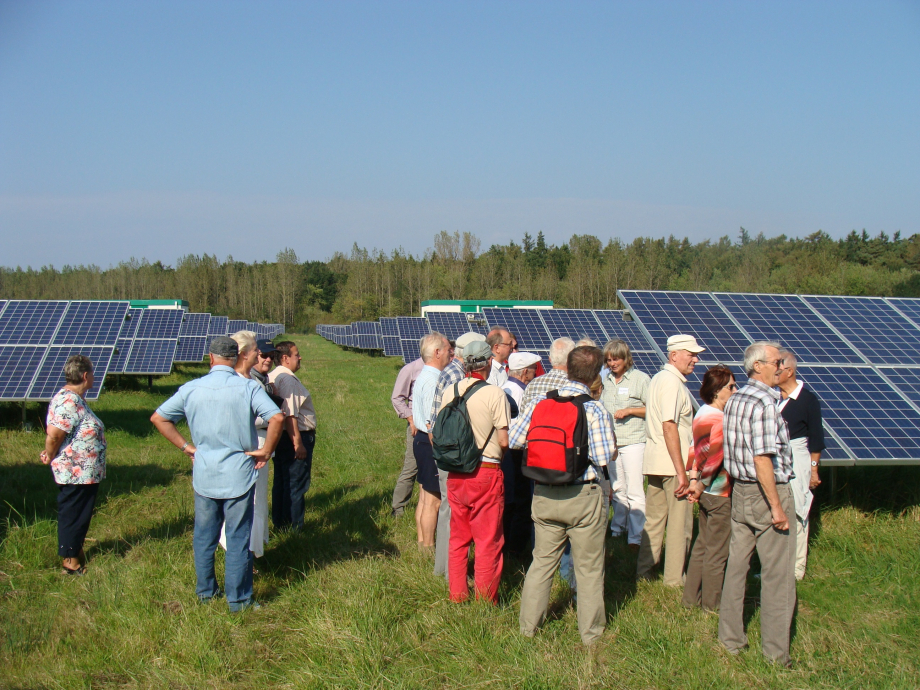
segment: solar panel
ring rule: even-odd
[[[800,379],[821,399],[823,415],[827,426],[835,431],[857,460],[864,461],[908,460],[920,458],[920,414],[878,373],[869,367],[825,367],[799,366]]]
[[[207,353],[208,341],[208,336],[180,336],[177,344],[174,361],[181,363],[198,363],[202,361]]]
[[[660,370],[663,364],[661,358],[657,353],[637,351],[631,351],[634,366],[637,370],[641,371],[652,377]]]
[[[692,334],[707,351],[699,355],[702,362],[743,362],[743,353],[750,340],[733,322],[713,296],[707,293],[689,292],[642,291],[623,290],[618,292],[621,300],[648,331],[659,348],[665,352],[668,337],[677,334]]]
[[[874,364],[920,364],[920,329],[881,298],[865,297],[840,297],[806,296],[805,300],[832,325],[867,359]]]
[[[654,346],[648,340],[635,321],[626,321],[623,317],[624,312],[617,310],[595,310],[594,314],[606,333],[607,340],[620,339],[624,340],[633,351],[639,350],[654,351]]]
[[[50,347],[44,360],[38,370],[28,395],[29,399],[36,400],[49,400],[65,385],[64,372],[64,366],[68,358],[75,354],[81,354],[88,357],[93,363],[94,375],[94,383],[84,397],[88,400],[97,399],[100,393],[104,378],[109,369],[114,349],[112,346],[88,346],[67,345]]]
[[[10,300],[0,316],[0,345],[25,345],[50,344],[63,315],[69,305],[68,301]]]
[[[226,335],[232,335],[232,334],[242,330],[248,330],[248,321],[244,319],[239,319],[235,320],[228,320],[228,327]]]
[[[212,336],[220,335],[224,336],[228,335],[228,327],[229,319],[225,316],[211,316],[208,327],[207,335]]]
[[[134,337],[136,339],[169,339],[174,340],[178,338],[184,312],[180,309],[149,309],[144,309]]]
[[[24,346],[0,346],[0,400],[21,400],[25,399],[39,364],[47,349],[46,347]]]
[[[887,298],[886,301],[911,320],[915,325],[920,326],[920,299],[912,298]]]
[[[450,340],[455,340],[465,333],[470,332],[479,333],[485,335],[488,331],[483,325],[469,322],[466,313],[454,312],[429,311],[426,315],[432,331],[440,332]]]
[[[716,293],[716,298],[750,336],[751,340],[775,340],[792,349],[801,363],[847,364],[864,364],[863,358],[838,335],[797,295],[741,294]]]
[[[402,355],[405,362],[408,363],[417,359],[420,357],[420,344],[418,339],[401,339],[401,343]]]
[[[117,374],[124,373],[128,357],[133,343],[133,339],[120,339],[116,343],[116,351],[112,359],[109,369],[109,373],[113,373]]]
[[[605,332],[591,310],[571,309],[549,309],[541,311],[541,316],[552,341],[561,337],[569,337],[576,341],[585,337],[592,339],[598,347],[603,347],[607,340],[607,336]]]
[[[0,300],[0,316],[2,316],[2,313],[8,301],[4,300]]]
[[[179,336],[189,336],[193,337],[206,336],[209,334],[209,329],[211,317],[210,313],[186,313],[180,329]]]
[[[515,335],[518,341],[519,350],[526,351],[549,350],[553,340],[548,331],[540,313],[546,310],[528,309],[484,308],[483,313],[490,329],[500,326],[505,328]]]
[[[396,317],[399,333],[401,339],[413,339],[417,340],[431,332],[428,322],[425,318],[417,317]]]
[[[130,354],[126,363],[124,373],[139,375],[166,375],[171,371],[177,344],[175,340],[155,339],[135,339]]]
[[[877,370],[884,376],[901,392],[920,407],[920,368],[905,368],[881,367]]]
[[[382,317],[378,320],[381,326],[381,331],[383,336],[394,336],[399,337],[398,323],[396,318],[390,317]]]
[[[129,303],[125,301],[72,301],[66,309],[52,342],[55,345],[105,345],[114,347],[125,322],[125,317],[129,308]]]
[[[402,356],[402,350],[400,340],[397,336],[382,336],[384,354],[387,356]]]

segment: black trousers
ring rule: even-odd
[[[58,529],[59,555],[64,558],[76,558],[82,548],[90,523],[98,491],[99,483],[91,484],[59,485],[59,493],[57,498],[58,510]]]
[[[533,524],[531,509],[533,493],[533,482],[524,476],[521,471],[524,451],[512,449],[506,452],[505,459],[502,464],[503,468],[508,467],[505,471],[506,483],[506,499],[510,494],[510,498],[504,514],[504,525],[505,543],[508,553],[521,557],[528,555],[531,551]]]
[[[313,449],[315,444],[315,431],[300,431],[301,439],[306,449],[307,457],[301,460],[296,459],[293,442],[285,429],[282,434],[275,451],[274,460],[274,479],[272,487],[272,518],[275,528],[290,526],[297,531],[304,526],[305,506],[304,497],[310,486],[311,480]]]

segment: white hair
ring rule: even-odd
[[[764,361],[766,352],[766,348],[771,347],[781,350],[782,346],[778,341],[756,341],[746,348],[744,355],[744,369],[748,376],[755,375],[754,364],[758,361]]]
[[[593,339],[586,337],[582,337],[576,344],[576,346],[584,346],[597,347],[596,343]]]
[[[420,339],[420,354],[424,363],[428,363],[434,355],[435,350],[441,347],[443,343],[447,342],[447,338],[441,333],[433,331],[427,334]]]
[[[241,355],[245,352],[249,352],[256,347],[256,335],[254,332],[246,330],[242,330],[235,333],[230,336],[237,344],[239,349],[239,354]]]
[[[550,347],[549,356],[550,361],[553,366],[557,367],[566,365],[569,353],[577,346],[571,338],[563,337],[554,341]]]
[[[793,351],[786,347],[780,347],[779,350],[781,356],[784,360],[788,368],[793,370],[793,372],[797,372],[797,357]]]

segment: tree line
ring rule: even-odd
[[[542,232],[482,251],[479,239],[469,233],[440,231],[421,257],[400,248],[387,252],[353,246],[350,253],[336,253],[329,261],[302,261],[291,248],[280,251],[273,262],[246,263],[206,254],[182,256],[174,266],[134,258],[105,269],[94,265],[32,268],[0,268],[0,299],[186,299],[191,310],[284,324],[292,331],[311,331],[317,323],[345,323],[388,316],[418,315],[421,301],[432,299],[479,299],[552,300],[558,308],[619,308],[617,289],[672,290],[897,296],[920,297],[920,234],[902,238],[899,233],[871,236],[864,230],[836,241],[821,230],[802,238],[751,236],[743,227],[734,241],[728,236],[696,243],[674,237],[601,240],[593,235],[573,235],[565,245],[548,245]]]

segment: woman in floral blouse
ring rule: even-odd
[[[100,481],[105,478],[106,460],[106,444],[103,424],[88,407],[84,395],[94,384],[93,365],[89,358],[82,355],[73,355],[66,361],[64,368],[65,386],[52,398],[48,408],[45,447],[40,456],[42,464],[50,464],[55,482],[58,486],[58,530],[59,554],[63,559],[63,573],[70,575],[84,575],[85,569],[84,540],[88,530]]]

